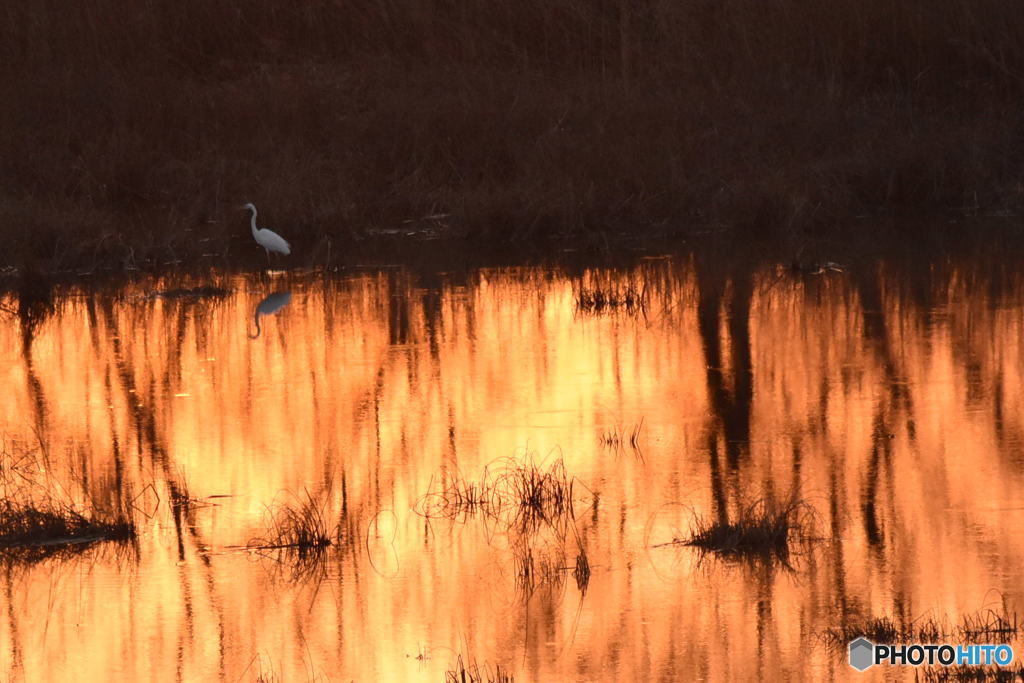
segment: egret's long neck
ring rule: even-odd
[[[254,238],[257,234],[258,229],[256,225],[256,221],[257,213],[256,209],[254,207],[250,209],[252,211],[251,220],[251,228]]]

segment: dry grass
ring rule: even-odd
[[[789,558],[793,544],[805,545],[811,541],[814,513],[813,509],[807,502],[792,498],[781,502],[770,499],[759,499],[742,507],[734,518],[726,520],[708,517],[695,517],[689,538],[674,542],[693,546],[703,551],[733,558],[768,557],[785,561]]]
[[[529,533],[543,527],[554,529],[561,538],[565,538],[575,519],[574,496],[577,479],[568,474],[562,460],[555,460],[546,465],[530,458],[524,461],[509,458],[500,460],[483,470],[478,481],[468,480],[458,473],[447,474],[438,482],[431,481],[430,490],[417,502],[416,510],[425,517],[464,521],[469,517],[479,515],[498,523],[503,532]]]
[[[418,502],[416,509],[426,518],[448,519],[454,521],[464,521],[478,514],[495,515],[505,507],[505,502],[496,487],[490,468],[485,467],[478,481],[469,480],[457,473],[443,475],[437,483],[432,479],[427,493]]]
[[[887,616],[849,619],[843,626],[828,630],[825,634],[826,642],[843,649],[851,641],[862,636],[876,643],[936,643],[952,639],[956,642],[965,643],[1005,642],[1019,635],[1024,629],[1024,624],[1016,612],[987,609],[962,616],[958,622],[951,624],[948,618],[924,617],[912,620]]]
[[[136,525],[130,512],[132,496],[130,488],[119,489],[103,484],[95,491],[86,491],[76,481],[72,492],[50,476],[45,465],[45,454],[21,444],[3,442],[0,446],[0,559],[6,562],[31,562],[55,556],[72,556],[102,541],[126,542],[135,539]]]
[[[1024,668],[1019,664],[1015,666],[1003,668],[992,666],[979,666],[959,665],[947,667],[926,667],[921,670],[920,679],[926,683],[959,682],[999,682],[1024,681]]]
[[[562,542],[528,536],[516,538],[512,545],[512,570],[515,586],[525,600],[529,600],[542,587],[550,596],[559,595],[565,586],[567,577],[571,574],[580,593],[585,595],[591,578],[591,566],[585,549],[577,537],[577,552],[574,565],[570,565],[565,546]]]
[[[589,584],[591,573],[591,569],[585,549],[581,546],[577,555],[575,565],[572,571],[573,576],[577,583],[577,587],[581,593],[585,593],[586,589]]]
[[[61,504],[50,500],[40,503],[18,503],[4,499],[0,504],[0,550],[24,546],[33,546],[87,543],[103,540],[129,541],[135,534],[135,524],[126,516],[111,517],[107,518],[92,512],[83,513],[70,504]]]
[[[911,624],[900,623],[888,616],[883,616],[851,621],[840,628],[828,631],[826,635],[828,642],[840,647],[845,647],[847,643],[859,637],[865,637],[874,643],[880,643],[884,644],[902,642],[916,642],[916,631]]]
[[[647,297],[645,291],[629,286],[625,288],[612,287],[607,289],[599,288],[580,288],[576,293],[576,310],[586,314],[599,315],[604,313],[623,312],[631,315],[646,314],[646,305]]]
[[[370,0],[297,6],[277,0],[216,3],[162,0],[125,7],[110,0],[90,0],[69,6],[50,1],[8,6],[0,16],[0,215],[7,263],[53,268],[144,265],[192,257],[261,259],[236,204],[253,200],[269,226],[280,230],[295,246],[294,262],[311,261],[335,242],[423,224],[442,234],[527,241],[567,235],[590,235],[600,245],[608,234],[673,234],[701,226],[735,225],[763,232],[831,231],[855,215],[881,211],[1013,212],[1021,207],[1019,103],[1024,90],[1024,6],[999,0],[936,0],[926,5],[857,0],[829,2],[733,0],[674,3],[553,0],[386,3]]]
[[[493,670],[485,664],[482,669],[472,657],[467,665],[460,654],[457,658],[454,668],[445,672],[445,683],[513,683],[515,677],[499,664],[495,665]]]
[[[520,466],[509,468],[497,483],[499,490],[504,489],[512,503],[513,516],[512,520],[515,527],[522,531],[534,530],[543,525],[559,531],[563,537],[575,518],[573,495],[576,479],[568,475],[561,459],[555,461],[546,469],[532,461]]]
[[[528,600],[540,587],[556,594],[565,584],[566,575],[572,574],[580,591],[585,592],[590,580],[591,568],[576,522],[574,493],[577,480],[567,472],[561,458],[545,464],[528,457],[524,459],[503,458],[483,469],[478,481],[469,480],[457,473],[446,473],[438,482],[432,481],[429,492],[418,501],[415,510],[428,519],[443,519],[463,523],[474,517],[487,524],[489,536],[502,536],[509,544],[516,588]],[[576,553],[575,565],[571,565],[566,551],[574,546]]]
[[[637,458],[642,460],[643,456],[639,444],[639,440],[643,425],[644,419],[642,419],[637,423],[627,432],[623,427],[617,426],[602,432],[599,440],[601,444],[617,453],[621,452],[627,447],[634,453]]]
[[[514,547],[513,558],[513,572],[516,588],[528,600],[540,587],[544,587],[553,593],[558,592],[564,585],[565,580],[564,561],[565,557],[560,548],[534,548],[529,542],[520,542]]]
[[[268,530],[266,536],[250,540],[245,548],[272,563],[274,576],[281,577],[293,583],[302,583],[319,586],[327,574],[328,549],[336,544],[342,550],[342,529],[343,517],[332,527],[328,521],[329,516],[330,490],[315,496],[307,490],[301,495],[290,495],[288,500],[271,505],[268,509]]]
[[[195,497],[190,488],[183,469],[179,468],[176,476],[167,480],[168,498],[172,511],[176,514],[191,512],[198,508],[213,505],[210,501]]]
[[[249,547],[262,550],[291,549],[300,555],[315,554],[332,545],[332,534],[327,523],[326,504],[325,499],[319,499],[306,491],[304,497],[295,496],[294,502],[285,502],[274,507],[271,512],[270,528],[267,536],[250,542]]]
[[[1024,628],[1024,624],[1017,613],[998,612],[992,609],[987,609],[980,612],[962,617],[954,633],[959,640],[966,642],[1001,642],[1020,634]]]

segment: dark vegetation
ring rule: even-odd
[[[463,521],[471,516],[480,515],[495,521],[503,532],[514,530],[529,532],[545,526],[565,533],[575,520],[574,491],[577,482],[576,478],[568,474],[561,460],[555,460],[546,466],[531,459],[524,461],[509,458],[497,461],[493,466],[484,468],[479,479],[475,482],[456,473],[446,473],[438,483],[432,481],[429,492],[417,503],[417,511],[427,518]]]
[[[585,592],[586,588],[589,584],[589,580],[591,575],[591,568],[585,550],[581,547],[579,552],[576,557],[575,564],[572,570],[572,574],[577,583],[577,587],[581,592]]]
[[[338,555],[353,551],[352,539],[357,536],[358,516],[349,516],[344,493],[341,498],[341,509],[334,513],[332,504],[338,501],[329,489],[314,493],[305,489],[301,495],[289,493],[284,500],[274,502],[267,509],[267,531],[264,536],[250,540],[243,548],[270,563],[274,575],[294,583],[306,583],[319,586],[327,574],[330,549]]]
[[[798,548],[805,548],[813,541],[814,509],[806,502],[796,498],[777,500],[770,498],[763,498],[744,505],[733,516],[695,516],[688,538],[677,538],[665,545],[686,545],[730,559],[764,559],[788,564],[791,554]]]
[[[686,2],[602,0],[365,2],[300,4],[269,0],[54,3],[7,3],[0,22],[0,219],[6,246],[2,264],[53,270],[75,267],[137,267],[189,259],[260,258],[237,204],[254,201],[266,226],[280,230],[295,246],[294,263],[320,262],[351,250],[341,244],[379,234],[419,237],[449,236],[530,242],[572,234],[580,244],[605,245],[617,235],[656,236],[731,228],[794,238],[836,231],[857,215],[941,212],[1007,214],[1021,209],[1024,72],[1024,5],[1000,0],[936,0],[927,4],[845,0],[830,2],[727,0]]]
[[[515,677],[499,664],[492,669],[485,664],[482,670],[475,660],[470,659],[468,667],[460,654],[453,669],[447,671],[445,675],[445,683],[513,683]]]
[[[333,527],[328,523],[330,492],[315,497],[306,490],[303,496],[290,496],[291,500],[273,504],[267,509],[268,527],[266,536],[252,540],[244,547],[269,563],[273,575],[291,582],[318,585],[327,577],[328,551],[332,546],[342,549],[342,524],[341,520]]]
[[[127,542],[135,539],[136,527],[130,511],[131,495],[129,490],[106,490],[96,495],[81,490],[76,494],[66,490],[57,482],[45,476],[41,461],[42,453],[20,446],[5,444],[0,450],[0,560],[7,562],[33,562],[56,556],[75,555],[102,541]]]
[[[1007,642],[1021,634],[1024,627],[1019,615],[1013,612],[986,609],[979,612],[962,616],[958,622],[951,624],[948,619],[925,617],[912,620],[900,617],[885,616],[850,619],[840,627],[828,631],[825,635],[828,642],[843,649],[848,643],[862,636],[876,643],[935,643],[950,639],[962,643],[988,643]]]
[[[332,534],[327,521],[326,499],[321,499],[306,491],[304,499],[296,496],[294,501],[282,503],[273,507],[270,512],[270,528],[267,536],[250,542],[248,547],[261,550],[278,549],[292,549],[301,556],[318,553],[332,544],[332,539],[337,533]],[[340,526],[334,532],[339,532]]]
[[[556,596],[560,594],[565,585],[568,576],[572,576],[580,593],[585,596],[590,581],[591,571],[588,557],[578,534],[571,539],[576,544],[577,552],[574,564],[570,564],[569,555],[566,548],[566,538],[556,535],[546,538],[541,534],[532,533],[511,539],[512,569],[515,587],[526,602],[540,589],[545,589],[547,596]]]
[[[967,665],[956,665],[948,667],[935,666],[931,667],[924,667],[919,678],[926,683],[955,682],[997,682],[1024,681],[1024,667],[1017,665],[1004,668],[995,666]]]
[[[632,315],[646,315],[649,299],[648,282],[642,277],[638,277],[636,272],[626,274],[615,271],[587,269],[573,280],[573,290],[577,313],[585,315],[595,315],[621,313]]]
[[[823,635],[824,642],[838,654],[845,656],[848,644],[862,636],[875,643],[1008,643],[1018,639],[1024,627],[1019,614],[1004,607],[999,610],[988,608],[959,617],[959,621],[951,622],[948,617],[926,616],[912,618],[902,615],[867,616],[849,615],[841,626],[826,631]],[[1024,680],[1024,669],[1019,664],[1006,668],[984,665],[964,665],[921,667],[920,680],[927,681],[1010,681]]]
[[[179,471],[179,476],[175,479],[168,480],[168,493],[169,503],[174,513],[191,512],[200,507],[205,507],[215,504],[208,501],[195,497],[190,490],[183,471]]]
[[[487,524],[490,536],[499,535],[507,540],[512,553],[512,569],[517,587],[527,599],[541,586],[555,592],[563,586],[567,575],[572,574],[581,593],[585,592],[592,574],[584,545],[576,525],[574,490],[578,481],[567,472],[560,458],[546,465],[530,459],[505,458],[484,469],[478,481],[469,480],[456,473],[446,473],[439,482],[431,481],[430,490],[417,502],[416,511],[428,519],[464,522],[476,517]],[[568,547],[576,552],[574,564],[570,564]]]
[[[167,300],[183,300],[190,301],[210,299],[219,299],[227,297],[230,293],[230,290],[218,287],[204,286],[191,288],[181,288],[158,291],[152,294],[152,298],[159,298]]]
[[[630,314],[646,313],[646,293],[629,287],[624,289],[617,288],[603,289],[599,288],[591,289],[580,289],[576,294],[576,311],[587,314],[597,314],[623,311]]]
[[[127,515],[105,516],[93,510],[82,511],[71,504],[51,500],[20,503],[5,500],[0,502],[0,553],[6,557],[18,557],[25,559],[47,556],[53,552],[69,550],[68,546],[80,546],[76,550],[100,541],[128,541],[135,537],[135,525]]]
[[[920,643],[924,644],[949,643],[1008,643],[1017,638],[1024,629],[1024,624],[1018,614],[1005,609],[999,610],[988,608],[975,613],[964,615],[957,621],[931,616],[912,619],[902,616],[856,617],[849,618],[840,626],[829,630],[823,635],[826,643],[844,657],[849,643],[862,635],[875,643]],[[933,682],[948,681],[1011,681],[1024,680],[1024,668],[1018,664],[1002,668],[993,665],[981,665],[925,666],[920,669],[920,680]]]
[[[607,448],[616,452],[620,453],[628,447],[638,459],[642,460],[643,458],[639,443],[640,434],[643,426],[643,417],[642,419],[637,423],[627,432],[625,428],[619,426],[615,426],[602,432],[599,439],[601,444]]]

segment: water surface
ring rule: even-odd
[[[622,268],[502,268],[422,275],[398,267],[354,272],[146,277],[116,288],[68,287],[54,294],[52,311],[7,298],[0,336],[0,372],[6,389],[0,419],[8,478],[14,462],[80,504],[128,500],[141,533],[131,549],[107,545],[34,563],[4,562],[0,597],[0,667],[14,680],[442,680],[460,657],[525,680],[646,680],[846,678],[845,652],[827,647],[827,631],[870,617],[958,619],[983,609],[1022,610],[1022,436],[1024,432],[1024,281],[1016,274],[953,261],[908,270],[883,261],[816,273],[767,264],[712,269],[689,257],[665,257]],[[758,498],[801,498],[813,512],[813,538],[783,561],[718,558],[681,545],[696,517],[725,518]],[[524,467],[572,482],[571,505],[560,520],[521,525],[514,511],[438,510],[461,485],[482,484]],[[312,500],[336,535],[332,547],[312,559],[256,546],[270,534],[280,507]],[[574,570],[586,556],[590,576]]]

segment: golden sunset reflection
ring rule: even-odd
[[[395,268],[331,279],[318,274],[222,276],[213,284],[227,291],[195,295],[208,282],[189,277],[140,280],[126,288],[61,291],[52,313],[31,322],[11,315],[0,329],[0,373],[8,390],[0,414],[5,453],[25,455],[39,478],[80,503],[128,500],[141,533],[134,548],[99,544],[79,555],[5,565],[0,624],[1,666],[14,680],[257,680],[442,680],[459,655],[530,680],[773,679],[847,677],[846,652],[826,646],[826,633],[856,619],[887,616],[955,621],[982,609],[1023,610],[1020,582],[1024,427],[1024,282],[948,264],[912,278],[882,263],[855,273],[800,274],[770,266],[716,273],[689,259],[654,259],[623,269],[494,269],[426,277]],[[671,542],[687,537],[695,517],[730,516],[762,497],[804,501],[814,538],[785,563],[723,559]],[[572,482],[571,513],[562,528],[543,520],[530,529],[476,509],[445,517],[426,513],[456,487],[511,482],[516,464],[557,475],[559,461]],[[339,536],[320,558],[308,562],[267,546],[280,507],[313,499]],[[637,297],[601,307],[580,305],[590,291]],[[590,565],[589,581],[573,573],[581,549]],[[176,515],[173,501],[182,494],[194,502]]]

